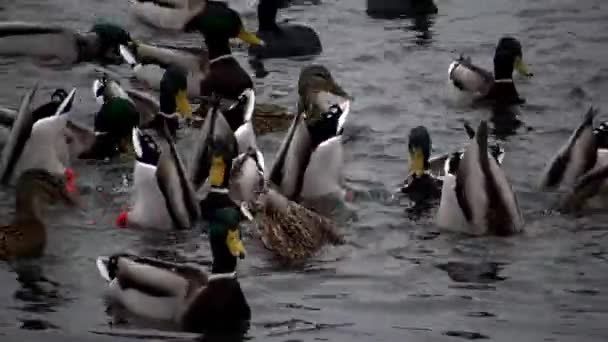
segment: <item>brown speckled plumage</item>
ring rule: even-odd
[[[268,194],[262,196],[273,196],[264,200],[257,214],[257,230],[265,247],[272,251],[280,257],[285,259],[292,260],[304,259],[313,255],[326,243],[337,244],[342,242],[342,238],[339,234],[335,225],[330,219],[323,217],[312,211],[294,202],[282,198],[278,199],[279,194],[271,190]]]

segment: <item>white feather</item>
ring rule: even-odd
[[[94,80],[92,87],[93,94],[97,103],[100,105],[103,105],[104,103],[104,98],[103,94],[97,95],[100,88],[101,89],[103,85],[103,84],[100,80],[96,79],[97,80]]]
[[[73,98],[75,96],[76,88],[73,88],[68,95],[62,102],[58,108],[57,109],[54,115],[57,116],[63,114],[63,112],[67,106]]]
[[[134,150],[135,153],[138,158],[141,158],[143,154],[143,150],[141,145],[140,136],[140,130],[136,127],[134,127],[132,131],[132,142]]]
[[[344,194],[344,190],[342,186],[344,160],[344,156],[341,136],[336,136],[320,144],[311,155],[310,160],[305,171],[301,193],[301,197],[305,199],[315,199],[326,196],[332,195],[342,198]]]
[[[133,187],[132,194],[133,206],[132,210],[128,212],[128,220],[130,225],[132,224],[144,228],[165,229],[169,230],[173,228],[173,223],[167,210],[165,201],[163,195],[158,186],[156,175],[156,167],[135,161]]]
[[[342,109],[342,114],[339,119],[337,130],[337,132],[340,132],[346,122],[346,120],[350,111],[350,106],[351,100],[347,100],[340,104],[341,111]]]
[[[459,232],[468,232],[468,224],[458,203],[455,191],[456,182],[456,178],[454,175],[446,173],[443,178],[443,183],[439,208],[436,215],[435,222],[438,227],[448,230],[451,230]]]
[[[98,270],[100,274],[107,282],[111,282],[112,280],[109,274],[109,272],[107,268],[107,263],[109,259],[110,258],[101,256],[97,258],[96,263]]]
[[[120,46],[119,44],[119,51],[121,55],[127,64],[131,65],[132,67],[138,64],[138,63],[135,57],[127,47],[121,44]]]

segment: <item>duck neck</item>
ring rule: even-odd
[[[212,272],[213,274],[230,273],[234,272],[236,268],[237,262],[237,258],[232,255],[226,246],[226,236],[223,234],[217,234],[210,233],[210,242],[213,259]]]
[[[227,55],[231,55],[231,51],[228,38],[213,38],[205,36],[205,40],[208,50],[209,60],[212,61],[217,58],[223,56]]]
[[[260,0],[258,7],[258,13],[259,31],[278,31],[279,28],[276,22],[276,18],[278,11],[279,6],[278,5],[279,0]]]
[[[36,194],[34,189],[26,185],[17,188],[16,197],[16,214],[15,219],[16,223],[20,224],[25,223],[38,223],[34,226],[42,226],[42,222],[40,218],[41,214],[40,204],[40,200]]]
[[[494,57],[494,76],[495,80],[512,80],[512,76],[514,68],[514,57],[509,53],[501,52],[497,52]]]

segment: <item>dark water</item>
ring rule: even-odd
[[[495,44],[502,34],[514,34],[523,41],[524,55],[536,76],[529,80],[516,79],[520,92],[529,102],[521,111],[525,125],[503,141],[507,153],[504,168],[516,191],[527,221],[526,234],[510,238],[467,238],[437,231],[430,218],[411,219],[403,207],[369,196],[351,204],[357,218],[341,225],[349,243],[325,250],[304,265],[287,269],[277,265],[253,238],[246,241],[250,256],[239,266],[242,285],[254,313],[249,335],[256,341],[454,341],[478,338],[499,341],[606,341],[608,337],[608,214],[598,213],[582,218],[565,217],[545,211],[557,201],[557,194],[539,194],[534,187],[545,162],[565,139],[590,104],[604,109],[601,118],[608,119],[608,9],[604,0],[505,1],[497,0],[438,0],[439,14],[433,18],[383,21],[366,17],[364,0],[325,1],[317,6],[291,7],[282,13],[314,27],[320,34],[326,51],[314,61],[328,66],[342,85],[356,97],[347,131],[347,176],[351,187],[376,195],[392,191],[404,176],[407,131],[420,123],[430,128],[436,152],[445,152],[462,145],[465,136],[461,128],[464,118],[474,122],[489,115],[484,109],[474,110],[451,101],[445,85],[449,60],[462,52],[489,68]],[[76,165],[82,183],[90,189],[86,197],[90,209],[82,214],[55,209],[49,216],[50,241],[44,258],[19,265],[0,264],[0,340],[111,341],[122,339],[92,335],[91,330],[159,328],[155,325],[123,323],[108,314],[101,296],[104,286],[93,264],[96,256],[126,249],[154,256],[211,262],[206,240],[199,240],[197,231],[180,236],[119,230],[112,227],[114,217],[128,197],[120,192],[121,174],[131,172],[131,160],[108,165]],[[83,30],[99,17],[124,23],[138,38],[187,45],[201,42],[198,36],[172,36],[147,29],[129,18],[127,1],[54,0],[4,0],[0,5],[0,20],[52,21]],[[79,66],[71,70],[52,70],[16,59],[1,59],[0,64],[0,103],[15,107],[26,88],[41,78],[43,89],[78,87],[76,111],[90,125],[96,106],[89,89],[96,70],[91,66]],[[272,60],[265,65],[271,72],[267,78],[255,80],[260,99],[294,107],[297,75],[306,61]],[[281,133],[260,138],[269,162],[282,137]],[[12,211],[12,193],[0,192],[5,215]],[[127,78],[128,70],[121,68],[119,73]]]

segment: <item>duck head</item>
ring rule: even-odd
[[[352,99],[334,79],[329,70],[325,67],[321,65],[310,65],[302,69],[300,75],[298,83],[298,91],[299,97],[298,108],[298,112],[305,112],[309,115],[314,115],[326,110],[323,105],[323,100],[322,96],[328,94],[352,100]]]
[[[514,69],[524,76],[532,76],[527,67],[523,59],[522,47],[520,42],[515,37],[505,36],[500,39],[496,48],[494,59],[494,75],[496,80],[505,79],[511,79]]]
[[[132,102],[124,98],[116,97],[111,97],[104,102],[95,117],[94,124],[94,129],[96,133],[96,138],[93,146],[86,156],[87,158],[102,159],[109,158],[121,153],[126,153],[131,145],[130,141],[132,129],[139,124],[139,113]]]
[[[410,174],[421,176],[429,167],[429,161],[432,145],[431,139],[427,129],[423,126],[419,126],[412,129],[410,132],[408,144],[410,170]]]
[[[209,237],[213,258],[213,262],[212,273],[230,273],[235,271],[237,262],[237,258],[243,259],[245,256],[245,249],[241,240],[241,236],[239,224],[242,218],[241,212],[236,205],[232,205],[213,210],[209,219]],[[226,198],[229,195],[225,194]]]
[[[185,27],[185,31],[198,31],[202,33],[205,39],[209,52],[209,58],[213,59],[222,55],[230,53],[229,39],[234,38],[238,38],[249,44],[258,45],[262,45],[263,41],[254,34],[245,29],[240,15],[234,10],[229,7],[226,3],[217,1],[208,1],[205,10],[191,20]]]
[[[89,33],[84,35],[81,40],[80,59],[87,61],[95,60],[103,64],[122,64],[122,58],[119,53],[119,45],[129,45],[134,43],[129,33],[119,26],[109,23],[96,23],[91,29]]]

